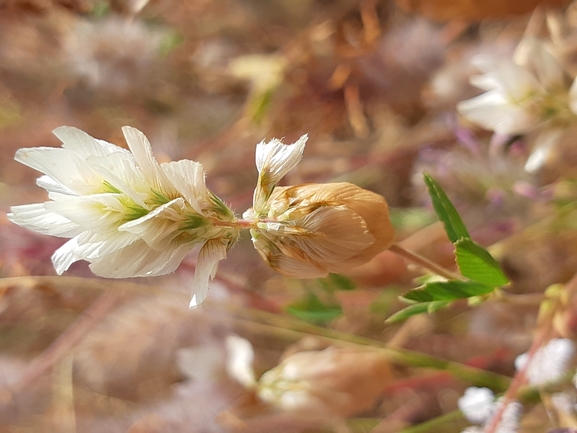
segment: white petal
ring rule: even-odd
[[[61,274],[68,269],[71,264],[80,260],[93,261],[105,256],[113,254],[137,241],[136,237],[128,233],[102,234],[88,232],[84,232],[66,243],[53,254],[52,259],[53,264],[58,274]]]
[[[97,174],[115,188],[128,196],[135,202],[142,207],[146,207],[145,201],[150,195],[150,188],[136,164],[134,157],[128,152],[115,152],[102,156],[93,156],[86,158],[86,161]]]
[[[123,207],[116,194],[96,194],[84,196],[68,196],[55,193],[51,193],[50,197],[55,201],[45,203],[46,209],[59,214],[75,223],[79,226],[96,231],[108,231],[112,230],[116,231],[121,222],[124,217],[124,212],[110,212],[114,208],[124,211]]]
[[[458,104],[457,109],[464,117],[486,129],[494,131],[501,134],[520,134],[528,132],[532,129],[539,123],[539,119],[532,115],[530,111],[518,105],[514,105],[503,98],[503,97],[498,91],[490,91],[469,100],[463,101]]]
[[[564,85],[564,73],[558,61],[546,48],[545,44],[541,41],[535,38],[529,37],[524,37],[517,47],[514,57],[515,62],[534,71],[539,81],[545,88],[550,90]]]
[[[43,202],[38,204],[31,204],[11,207],[12,213],[6,214],[9,220],[25,228],[47,235],[62,237],[70,237],[75,236],[80,233],[83,229],[69,219],[57,213],[47,210]]]
[[[564,132],[558,129],[552,129],[554,130],[545,131],[539,134],[535,141],[536,145],[529,156],[524,166],[525,171],[529,173],[535,173],[545,165],[550,157],[555,145],[559,140]]]
[[[94,259],[89,268],[97,275],[112,278],[145,277],[163,275],[174,271],[179,265],[192,247],[188,245],[178,245],[172,248],[168,248],[158,251],[151,248],[143,241],[137,241],[127,247],[110,254]]]
[[[146,136],[141,131],[125,125],[122,130],[129,147],[133,154],[137,163],[150,187],[156,191],[164,194],[169,198],[173,198],[177,195],[177,191],[171,183],[157,161],[154,157],[150,143]]]
[[[150,246],[156,249],[160,249],[167,248],[172,241],[179,233],[179,227],[182,221],[182,211],[184,204],[183,198],[177,198],[168,203],[160,206],[143,217],[125,223],[118,228],[118,230],[131,233],[136,236],[142,239]]]
[[[267,143],[261,141],[256,148],[256,162],[257,168],[261,176],[266,175],[267,183],[276,184],[280,179],[300,162],[308,136],[305,134],[298,139],[294,144],[286,145],[277,139],[273,139]]]
[[[102,186],[102,179],[93,172],[89,165],[70,150],[61,148],[38,147],[36,148],[23,148],[18,150],[15,156],[15,160],[48,175],[55,181],[63,185],[78,194],[86,194],[101,190]]]
[[[75,262],[82,259],[73,252],[78,247],[77,238],[72,238],[53,253],[52,258],[52,262],[55,269],[58,275],[60,275],[64,272]]]
[[[37,185],[49,192],[55,192],[63,194],[72,195],[76,194],[72,190],[59,182],[56,181],[47,175],[43,175],[36,180]]]
[[[501,83],[502,89],[507,96],[509,98],[516,102],[524,100],[528,95],[543,92],[543,88],[534,76],[524,68],[512,63],[504,62],[499,64],[499,66],[496,72],[497,76],[497,80]]]
[[[205,183],[205,172],[201,164],[197,162],[188,160],[182,160],[180,161],[160,164],[162,168],[172,184],[176,187],[178,191],[187,201],[198,214],[203,215],[205,207],[210,204],[209,192]]]
[[[213,239],[206,242],[199,252],[195,274],[192,281],[192,298],[190,302],[190,308],[194,308],[201,304],[204,300],[208,291],[209,282],[215,275],[217,268],[218,262],[226,258],[228,249],[226,243],[218,239]]]
[[[250,342],[243,338],[231,335],[226,338],[227,357],[226,370],[230,377],[235,379],[247,388],[253,386],[256,381],[255,375],[252,366],[254,359],[254,351]]]
[[[575,114],[577,114],[577,77],[573,82],[570,88],[569,93],[569,103],[571,111]]]
[[[78,128],[63,126],[53,130],[54,135],[58,137],[63,143],[63,148],[71,150],[81,158],[86,158],[90,156],[103,156],[115,152],[119,152],[129,154],[127,150],[105,141],[96,139]]]

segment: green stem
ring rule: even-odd
[[[466,280],[463,276],[457,273],[451,271],[443,267],[419,254],[406,249],[395,243],[389,249],[389,250],[415,264],[429,270],[435,274],[446,278],[449,280]]]
[[[392,361],[416,367],[428,368],[445,371],[460,379],[477,386],[486,386],[498,392],[504,391],[509,385],[510,379],[505,376],[421,353],[397,348],[390,348],[383,342],[312,325],[292,318],[269,313],[264,311],[244,308],[233,305],[217,305],[207,304],[208,308],[213,309],[217,312],[224,307],[223,313],[229,315],[233,312],[236,316],[236,322],[249,327],[254,330],[258,328],[261,332],[277,336],[282,335],[293,340],[297,340],[307,335],[315,335],[329,341],[333,344],[340,346],[365,346],[383,351]]]

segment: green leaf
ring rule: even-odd
[[[428,308],[429,302],[422,302],[424,303],[419,303],[411,305],[395,313],[385,320],[389,323],[406,319],[412,316],[428,312]]]
[[[485,295],[494,291],[495,287],[493,286],[473,281],[467,281],[452,280],[448,281],[440,281],[428,283],[417,289],[412,290],[403,295],[402,298],[409,302],[416,303],[439,301],[449,301],[458,299],[469,298],[475,296]]]
[[[336,290],[347,291],[355,290],[356,287],[353,281],[347,277],[340,274],[330,273],[328,277],[319,279],[320,283],[327,292],[332,293]]]
[[[495,287],[499,287],[507,284],[510,282],[501,269],[498,263],[486,249],[469,239],[461,239],[455,243],[455,254],[460,271],[462,275],[474,281]]]
[[[435,212],[445,227],[446,232],[450,240],[454,243],[463,238],[470,239],[470,236],[460,216],[448,197],[443,190],[438,182],[437,182],[430,176],[424,173],[424,180],[429,192]]]
[[[411,305],[397,312],[388,318],[385,322],[390,323],[406,319],[412,316],[425,313],[431,313],[440,309],[448,307],[450,305],[450,301],[436,301],[432,302],[424,302]]]
[[[342,309],[340,305],[330,304],[325,304],[314,294],[310,293],[304,299],[291,304],[285,308],[286,312],[300,319],[311,322],[318,323],[325,323],[341,316],[342,314]]]

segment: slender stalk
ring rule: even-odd
[[[502,375],[424,354],[399,348],[389,348],[387,343],[312,325],[292,318],[259,310],[250,309],[230,304],[216,304],[205,303],[206,307],[212,311],[225,315],[229,318],[234,314],[233,320],[239,325],[260,333],[288,339],[297,340],[307,335],[314,335],[328,341],[332,344],[340,346],[364,346],[373,348],[384,352],[392,361],[416,367],[428,368],[445,371],[456,377],[478,386],[486,386],[498,391],[504,391],[509,385],[510,378]]]
[[[401,246],[397,243],[394,243],[389,249],[389,250],[411,262],[417,265],[429,270],[435,274],[446,278],[450,280],[466,280],[463,276],[447,269],[439,265],[419,254],[406,249]]]

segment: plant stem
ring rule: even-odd
[[[216,305],[205,302],[206,307],[212,311],[223,314],[230,318],[233,312],[233,320],[239,325],[259,333],[285,337],[286,339],[294,341],[308,335],[313,335],[328,340],[332,344],[340,346],[365,346],[383,351],[392,361],[407,365],[445,371],[461,379],[478,386],[486,386],[498,391],[504,391],[509,385],[510,378],[498,374],[413,351],[388,347],[387,343],[312,325],[293,318],[230,304],[226,305],[220,304]]]
[[[417,265],[429,270],[435,274],[446,278],[450,280],[466,280],[463,276],[455,272],[449,270],[441,266],[419,254],[406,249],[395,243],[389,249],[389,250],[411,262]]]

